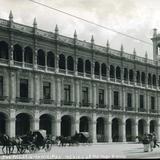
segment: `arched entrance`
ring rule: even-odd
[[[104,142],[105,141],[104,132],[104,119],[101,117],[97,119],[96,131],[97,135],[97,142]]]
[[[131,119],[127,119],[126,122],[126,141],[132,141],[133,140],[132,133],[133,132],[132,129],[132,124],[133,124]]]
[[[120,124],[120,120],[118,118],[114,118],[112,121],[112,141],[114,142],[118,142],[120,137],[120,133],[119,135],[120,129],[119,128]]]
[[[156,121],[155,120],[151,120],[150,123],[150,133],[156,132]]]
[[[0,134],[2,134],[6,133],[6,123],[7,117],[4,113],[0,112]]]
[[[61,135],[65,137],[70,136],[71,136],[71,117],[67,115],[64,115],[61,119]]]
[[[84,116],[85,117],[81,117],[80,120],[80,132],[89,132],[89,121],[88,117]]]
[[[142,119],[138,121],[138,136],[141,137],[144,135],[145,131],[145,127],[146,123],[145,120]]]
[[[22,135],[26,134],[30,131],[31,127],[31,119],[32,119],[30,115],[26,113],[21,113],[17,115],[16,118],[16,135]]]
[[[47,131],[45,132],[49,135],[52,134],[52,119],[53,119],[51,115],[47,114],[44,114],[40,116],[40,126],[39,124],[40,129],[43,129]]]

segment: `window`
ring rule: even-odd
[[[104,90],[103,89],[99,89],[99,104],[104,104]]]
[[[144,108],[144,96],[142,95],[140,95],[140,108]]]
[[[4,77],[0,76],[0,96],[3,96],[3,78]]]
[[[70,85],[64,85],[64,101],[66,102],[70,102],[71,100],[71,91],[70,87],[71,89]]]
[[[116,90],[114,93],[114,106],[118,106],[119,104],[119,94]]]
[[[83,104],[87,104],[88,102],[88,87],[83,87],[82,90],[82,100]]]
[[[132,105],[132,95],[133,94],[129,93],[127,95],[127,107],[130,107],[131,109]]]
[[[154,111],[155,107],[155,97],[151,96],[151,109],[153,109]]]
[[[20,79],[20,97],[23,98],[28,98],[28,80],[26,79]]]
[[[48,82],[43,82],[43,99],[50,99],[51,97],[51,84]]]

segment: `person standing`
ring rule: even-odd
[[[146,132],[142,138],[142,142],[144,146],[144,152],[148,152],[149,150],[149,138],[147,133]]]
[[[155,132],[153,132],[153,140],[154,144],[153,148],[156,148],[156,146],[160,147],[159,146],[157,142],[157,137]]]
[[[153,151],[154,143],[153,138],[153,134],[151,133],[149,134],[148,135],[149,139],[149,143],[150,151]]]

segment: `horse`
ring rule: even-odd
[[[14,148],[14,144],[10,138],[7,134],[1,134],[0,137],[0,142],[2,146],[2,152],[5,154],[9,154],[13,153]]]

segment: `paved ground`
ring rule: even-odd
[[[63,147],[53,146],[51,151],[46,153],[44,150],[41,150],[33,154],[31,154],[27,153],[22,155],[16,154],[15,154],[8,156],[0,155],[0,159],[92,159],[90,158],[99,159],[108,159],[115,158],[113,159],[120,158],[128,158],[126,159],[135,158],[145,158],[143,159],[150,158],[160,158],[160,148],[156,148],[151,152],[144,152],[143,149],[143,145],[141,144],[133,144],[115,143],[112,143],[108,144],[96,144],[88,145],[70,146]]]

